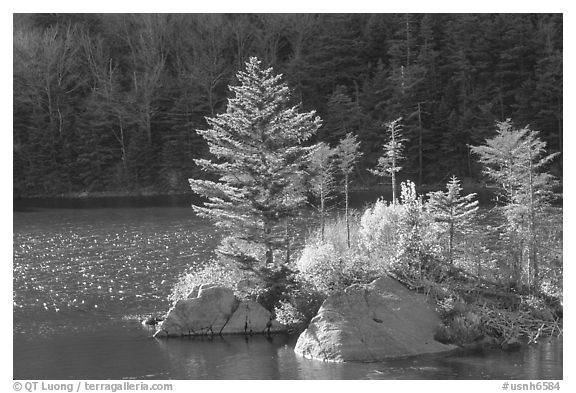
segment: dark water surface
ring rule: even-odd
[[[13,313],[14,379],[362,379],[562,379],[562,340],[547,340],[513,353],[491,352],[454,356],[429,356],[374,363],[333,364],[303,359],[293,354],[295,337],[277,336],[269,340],[263,337],[219,337],[212,339],[174,339],[156,340],[150,337],[153,332],[139,325],[139,317],[164,313],[169,306],[167,295],[181,273],[203,264],[213,256],[213,250],[219,239],[211,224],[197,218],[188,207],[143,207],[139,208],[47,209],[14,212]]]

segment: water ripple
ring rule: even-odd
[[[31,213],[14,213],[14,226],[13,301],[15,332],[26,332],[32,329],[41,329],[33,333],[47,333],[50,321],[57,320],[61,322],[62,317],[78,319],[78,315],[89,315],[93,317],[98,313],[110,318],[122,316],[127,312],[159,312],[167,307],[167,297],[174,283],[182,272],[201,266],[213,257],[213,250],[219,240],[211,224],[194,216],[190,208],[151,208],[144,209],[48,210]],[[45,327],[30,325],[30,318],[39,323],[45,322]]]

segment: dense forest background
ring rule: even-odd
[[[302,102],[302,110],[317,110],[324,123],[315,141],[325,141],[334,146],[348,131],[357,134],[363,155],[353,177],[356,187],[371,186],[379,180],[366,170],[375,166],[387,137],[383,123],[403,116],[407,160],[399,177],[432,186],[445,183],[453,174],[468,181],[480,181],[482,170],[469,149],[495,134],[495,123],[511,117],[518,128],[528,124],[548,143],[548,152],[562,151],[563,37],[562,14],[92,14],[14,14],[13,113],[14,197],[110,192],[134,194],[189,192],[188,178],[202,176],[192,159],[207,156],[207,145],[195,130],[206,128],[205,118],[226,110],[229,84],[236,84],[235,76],[250,56],[256,56],[267,66],[272,65],[294,91],[294,104]],[[561,157],[550,170],[562,179]]]

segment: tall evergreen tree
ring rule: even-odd
[[[326,142],[320,142],[312,153],[310,157],[309,167],[311,172],[310,185],[310,189],[313,195],[317,200],[316,208],[320,215],[321,239],[324,242],[324,235],[326,215],[329,208],[328,203],[333,198],[335,189],[334,156],[335,152]]]
[[[552,188],[557,183],[552,175],[543,171],[543,167],[552,161],[559,153],[547,154],[545,149],[546,143],[540,140],[537,132],[525,127],[521,129],[514,129],[511,120],[497,123],[497,135],[486,141],[485,145],[472,147],[473,152],[480,157],[480,161],[484,166],[484,173],[500,187],[504,204],[503,208],[507,221],[506,231],[513,262],[511,282],[516,285],[522,284],[534,291],[538,291],[539,273],[538,248],[537,235],[540,222],[539,218],[545,207],[549,205],[552,195]]]
[[[396,173],[400,171],[402,168],[399,164],[400,161],[404,159],[403,152],[404,144],[403,146],[404,139],[401,134],[402,127],[400,121],[403,119],[399,118],[386,124],[387,132],[389,133],[390,137],[389,141],[383,146],[384,154],[379,158],[377,166],[375,169],[371,170],[371,172],[380,177],[390,177],[392,186],[392,198],[393,204],[397,204],[396,181]]]
[[[232,240],[222,245],[220,252],[234,258],[241,267],[260,274],[264,269],[280,265],[273,252],[284,249],[286,243],[285,234],[289,219],[295,215],[296,209],[305,202],[305,192],[302,182],[304,175],[304,165],[314,147],[306,147],[301,145],[318,131],[322,121],[313,112],[299,113],[297,106],[289,107],[290,91],[279,75],[274,76],[271,68],[263,69],[259,60],[253,57],[246,64],[246,70],[236,74],[241,85],[229,87],[234,96],[229,99],[226,112],[207,119],[210,128],[197,131],[205,139],[214,158],[195,160],[199,166],[218,177],[217,181],[190,179],[191,188],[209,200],[202,206],[194,206],[194,210],[202,216],[209,218],[229,233]],[[263,249],[262,260],[247,251],[259,248]]]
[[[347,232],[347,245],[350,249],[350,236],[349,213],[349,188],[350,176],[358,159],[363,155],[359,150],[361,144],[356,140],[356,136],[351,133],[348,133],[345,138],[342,139],[336,149],[337,165],[339,170],[344,176],[345,210],[345,216]]]

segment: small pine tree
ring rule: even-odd
[[[448,246],[449,262],[453,266],[454,246],[454,238],[456,233],[464,231],[470,224],[472,219],[478,210],[478,201],[474,200],[477,194],[473,193],[465,195],[461,195],[462,189],[459,181],[456,176],[452,176],[451,180],[447,184],[447,192],[438,191],[429,194],[427,208],[433,217],[435,221],[446,225],[449,239]]]
[[[337,164],[339,171],[344,175],[343,184],[344,182],[345,205],[345,215],[347,234],[347,245],[350,249],[350,236],[349,213],[349,181],[350,175],[354,169],[355,162],[363,155],[359,150],[360,144],[352,133],[348,133],[345,138],[341,139],[339,144],[336,149]]]
[[[328,209],[328,202],[333,199],[335,189],[334,166],[334,162],[333,158],[335,153],[326,143],[321,142],[316,145],[316,149],[310,154],[309,167],[311,173],[310,184],[310,190],[312,194],[317,200],[318,204],[313,206],[318,210],[320,216],[321,240],[324,241],[325,222]]]
[[[403,152],[404,147],[403,142],[406,140],[401,136],[402,127],[400,122],[403,118],[399,118],[386,124],[387,131],[390,135],[390,140],[383,146],[384,154],[379,159],[376,168],[370,171],[374,174],[381,177],[390,177],[392,186],[392,200],[393,204],[397,204],[396,189],[396,173],[400,171],[402,167],[398,165],[400,161],[404,159]]]
[[[505,229],[509,242],[509,248],[513,262],[511,285],[523,284],[534,291],[538,291],[539,271],[537,234],[543,209],[548,206],[553,195],[552,188],[557,182],[551,174],[542,171],[544,166],[552,161],[559,153],[546,154],[546,143],[540,140],[537,132],[532,130],[527,126],[521,129],[514,129],[511,120],[507,118],[506,122],[497,122],[497,135],[487,140],[485,145],[472,147],[472,151],[480,157],[480,161],[484,166],[484,173],[501,187],[500,196],[504,203],[503,209],[507,220],[507,225]]]
[[[243,268],[257,273],[266,272],[271,268],[282,268],[282,264],[274,260],[274,251],[286,249],[288,222],[306,200],[303,182],[305,171],[304,164],[314,147],[305,147],[300,144],[316,133],[322,122],[315,112],[299,113],[297,107],[289,107],[290,93],[288,86],[281,81],[281,75],[274,76],[272,68],[262,69],[258,60],[253,57],[246,64],[246,70],[236,74],[241,85],[229,87],[234,97],[229,99],[226,112],[207,119],[210,128],[196,131],[205,139],[214,158],[195,160],[200,167],[218,177],[218,181],[190,179],[190,184],[194,192],[208,199],[203,206],[192,206],[200,216],[213,220],[217,226],[227,231],[229,235],[218,250],[223,254],[230,256]],[[263,249],[265,255],[262,260],[250,253],[256,249]]]

